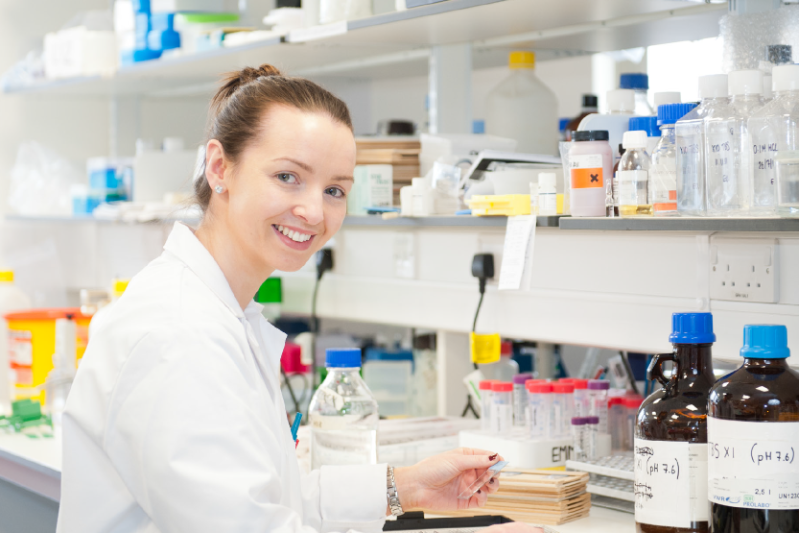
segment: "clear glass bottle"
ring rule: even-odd
[[[649,179],[649,189],[650,201],[654,216],[672,216],[677,215],[677,179],[675,147],[675,123],[693,109],[697,105],[692,103],[675,103],[658,106],[658,123],[661,133],[661,137],[652,154],[652,164]]]
[[[728,101],[727,75],[720,74],[699,77],[699,88],[700,104],[675,124],[675,132],[677,180],[677,202],[678,213],[683,216],[706,216],[707,206],[705,182],[705,120],[715,116],[726,109]]]
[[[622,217],[641,216],[647,216],[652,215],[652,206],[649,200],[648,185],[651,162],[649,155],[646,151],[647,141],[646,131],[626,131],[623,137],[623,145],[626,151],[620,160],[618,174],[619,212]]]
[[[719,380],[710,390],[708,414],[708,496],[711,503],[711,530],[715,533],[786,533],[799,531],[799,461],[793,457],[799,446],[799,373],[786,363],[790,353],[787,343],[787,327],[779,325],[746,325],[744,329],[744,344],[739,354],[744,358],[743,366]]]
[[[635,103],[634,114],[640,116],[654,115],[655,113],[648,100],[648,90],[649,86],[648,79],[648,75],[643,73],[626,73],[620,75],[620,88],[634,90],[635,92]]]
[[[706,120],[706,169],[707,213],[711,216],[741,216],[749,213],[750,193],[751,151],[747,123],[750,117],[755,111],[763,106],[762,94],[762,73],[758,70],[743,70],[730,73],[728,79],[731,98],[725,110]]]
[[[379,416],[377,402],[359,373],[361,365],[361,350],[348,349],[327,349],[326,357],[327,376],[312,398],[309,408],[309,423],[311,427],[311,437],[310,448],[312,470],[324,465],[377,464],[377,433]]]
[[[645,399],[638,410],[634,436],[636,529],[640,533],[705,533],[709,527],[709,504],[707,498],[707,404],[709,392],[715,380],[712,367],[711,348],[715,338],[711,313],[675,313],[672,318],[672,332],[669,339],[673,346],[673,353],[655,355],[649,367],[649,378],[657,380],[663,387]],[[664,376],[662,365],[668,361],[674,365],[669,380]]]
[[[753,156],[751,182],[752,196],[750,213],[754,215],[764,215],[799,216],[799,153],[799,88],[799,65],[782,65],[773,67],[773,78],[774,96],[771,101],[752,114],[748,124],[751,140]]]
[[[618,192],[618,171],[621,158],[624,155],[625,151],[623,144],[619,144],[618,150],[620,155],[619,159],[615,162],[612,173],[613,177],[612,182],[608,188],[606,183],[606,217],[619,217]]]

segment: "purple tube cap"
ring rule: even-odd
[[[571,420],[571,425],[583,425],[587,424],[587,418],[583,417],[573,417]]]
[[[589,380],[587,388],[590,390],[609,390],[610,386],[609,381],[603,380]]]
[[[587,424],[591,425],[594,424],[598,424],[599,422],[599,417],[595,416],[591,416],[585,418]]]
[[[524,385],[527,380],[531,379],[531,374],[527,373],[523,373],[525,374],[519,374],[513,377],[513,383],[515,384],[519,384]]]

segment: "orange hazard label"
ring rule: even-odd
[[[598,188],[603,187],[603,169],[600,167],[596,168],[573,168],[570,170],[571,174],[571,187],[574,189],[589,188]]]

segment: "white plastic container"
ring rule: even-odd
[[[669,91],[665,92],[658,92],[654,93],[653,97],[654,101],[654,107],[656,111],[659,107],[658,106],[676,103],[681,103],[681,93],[677,91]]]
[[[557,154],[559,137],[557,112],[558,104],[554,92],[538,79],[534,72],[535,56],[533,52],[512,52],[509,59],[510,75],[489,93],[486,112],[486,130],[488,134],[512,138],[518,141],[517,151],[523,153],[553,155]]]
[[[599,424],[597,429],[599,433],[608,434],[608,391],[610,387],[610,382],[603,380],[590,380],[588,384],[590,403],[590,416],[595,416],[599,417]]]
[[[30,298],[14,283],[14,273],[10,271],[0,271],[0,316],[8,313],[32,308]],[[12,397],[12,392],[10,370],[10,362],[8,356],[8,330],[6,321],[2,318],[0,330],[0,415],[9,414]]]
[[[490,380],[483,380],[485,381],[480,381],[478,387],[481,399],[481,412],[480,416],[481,424],[481,430],[485,432],[490,432],[492,427],[493,398],[492,397],[492,387],[494,382]]]
[[[706,175],[707,211],[709,216],[744,216],[749,210],[750,199],[752,151],[750,144],[747,122],[752,113],[763,106],[762,93],[762,73],[757,69],[731,72],[728,77],[728,85],[731,98],[724,111],[706,119],[705,165]]]
[[[557,201],[556,178],[556,174],[552,173],[540,173],[538,176],[538,214],[542,216],[550,216],[557,215]]]
[[[570,192],[570,215],[578,217],[598,217],[605,216],[606,187],[610,187],[612,183],[613,152],[608,142],[608,131],[589,131],[581,130],[574,133],[572,143],[568,151]]]
[[[492,434],[499,436],[509,436],[512,430],[513,422],[513,384],[508,382],[494,382],[492,385],[492,402],[493,406],[492,415]]]
[[[699,88],[700,104],[675,124],[675,132],[677,179],[677,207],[679,215],[692,216],[704,216],[707,212],[705,177],[705,118],[716,116],[726,108],[728,91],[727,75],[720,74],[699,77]]]
[[[378,404],[359,373],[361,362],[361,350],[356,348],[328,349],[326,355],[327,376],[314,395],[309,405],[309,421],[311,428],[310,452],[311,456],[311,468],[316,469],[324,465],[377,464],[377,454]]]
[[[619,89],[607,91],[608,114],[600,114],[596,113],[586,116],[581,122],[578,129],[583,131],[596,130],[603,130],[608,132],[608,141],[613,151],[614,163],[619,157],[618,147],[622,142],[623,133],[629,130],[629,119],[636,116],[635,111],[635,91],[626,89]]]
[[[526,384],[529,402],[529,407],[528,411],[529,419],[528,425],[530,429],[530,437],[533,439],[549,439],[554,437],[551,427],[550,412],[551,408],[552,386],[550,383],[538,383],[531,381]]]
[[[797,171],[799,143],[799,129],[796,125],[799,119],[799,65],[780,65],[773,68],[773,81],[774,95],[772,100],[752,114],[748,124],[753,150],[752,197],[750,213],[754,215],[764,215],[799,216],[799,175]]]

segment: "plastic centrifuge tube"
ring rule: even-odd
[[[512,428],[513,413],[512,398],[513,384],[508,382],[494,382],[492,385],[492,400],[493,404],[492,419],[492,433],[498,436],[508,436]]]
[[[527,424],[527,418],[528,401],[527,394],[524,383],[532,377],[528,372],[524,374],[519,374],[513,377],[513,426],[519,428],[526,428]]]
[[[485,432],[491,431],[493,405],[492,396],[492,387],[493,381],[489,380],[479,381],[478,387],[481,399],[481,430]]]
[[[587,422],[585,417],[573,417],[570,422],[571,424],[571,432],[573,443],[574,457],[576,461],[584,461],[588,458],[587,454],[586,435],[586,426]]]
[[[533,439],[545,439],[552,438],[550,434],[550,401],[552,394],[552,388],[551,384],[544,382],[536,382],[530,379],[526,385],[528,393],[529,403],[529,419],[530,437]]]
[[[585,418],[586,422],[586,431],[585,433],[586,449],[587,460],[594,460],[598,459],[597,445],[599,417],[595,416],[590,416]]]
[[[573,400],[574,386],[570,383],[563,383],[559,382],[552,385],[553,394],[552,395],[551,422],[553,434],[553,438],[568,438],[571,433],[570,422],[574,411],[573,406]]]
[[[605,380],[589,380],[588,387],[590,402],[590,410],[589,415],[599,417],[599,421],[598,432],[604,434],[608,434],[608,391],[610,387],[610,383]]]

